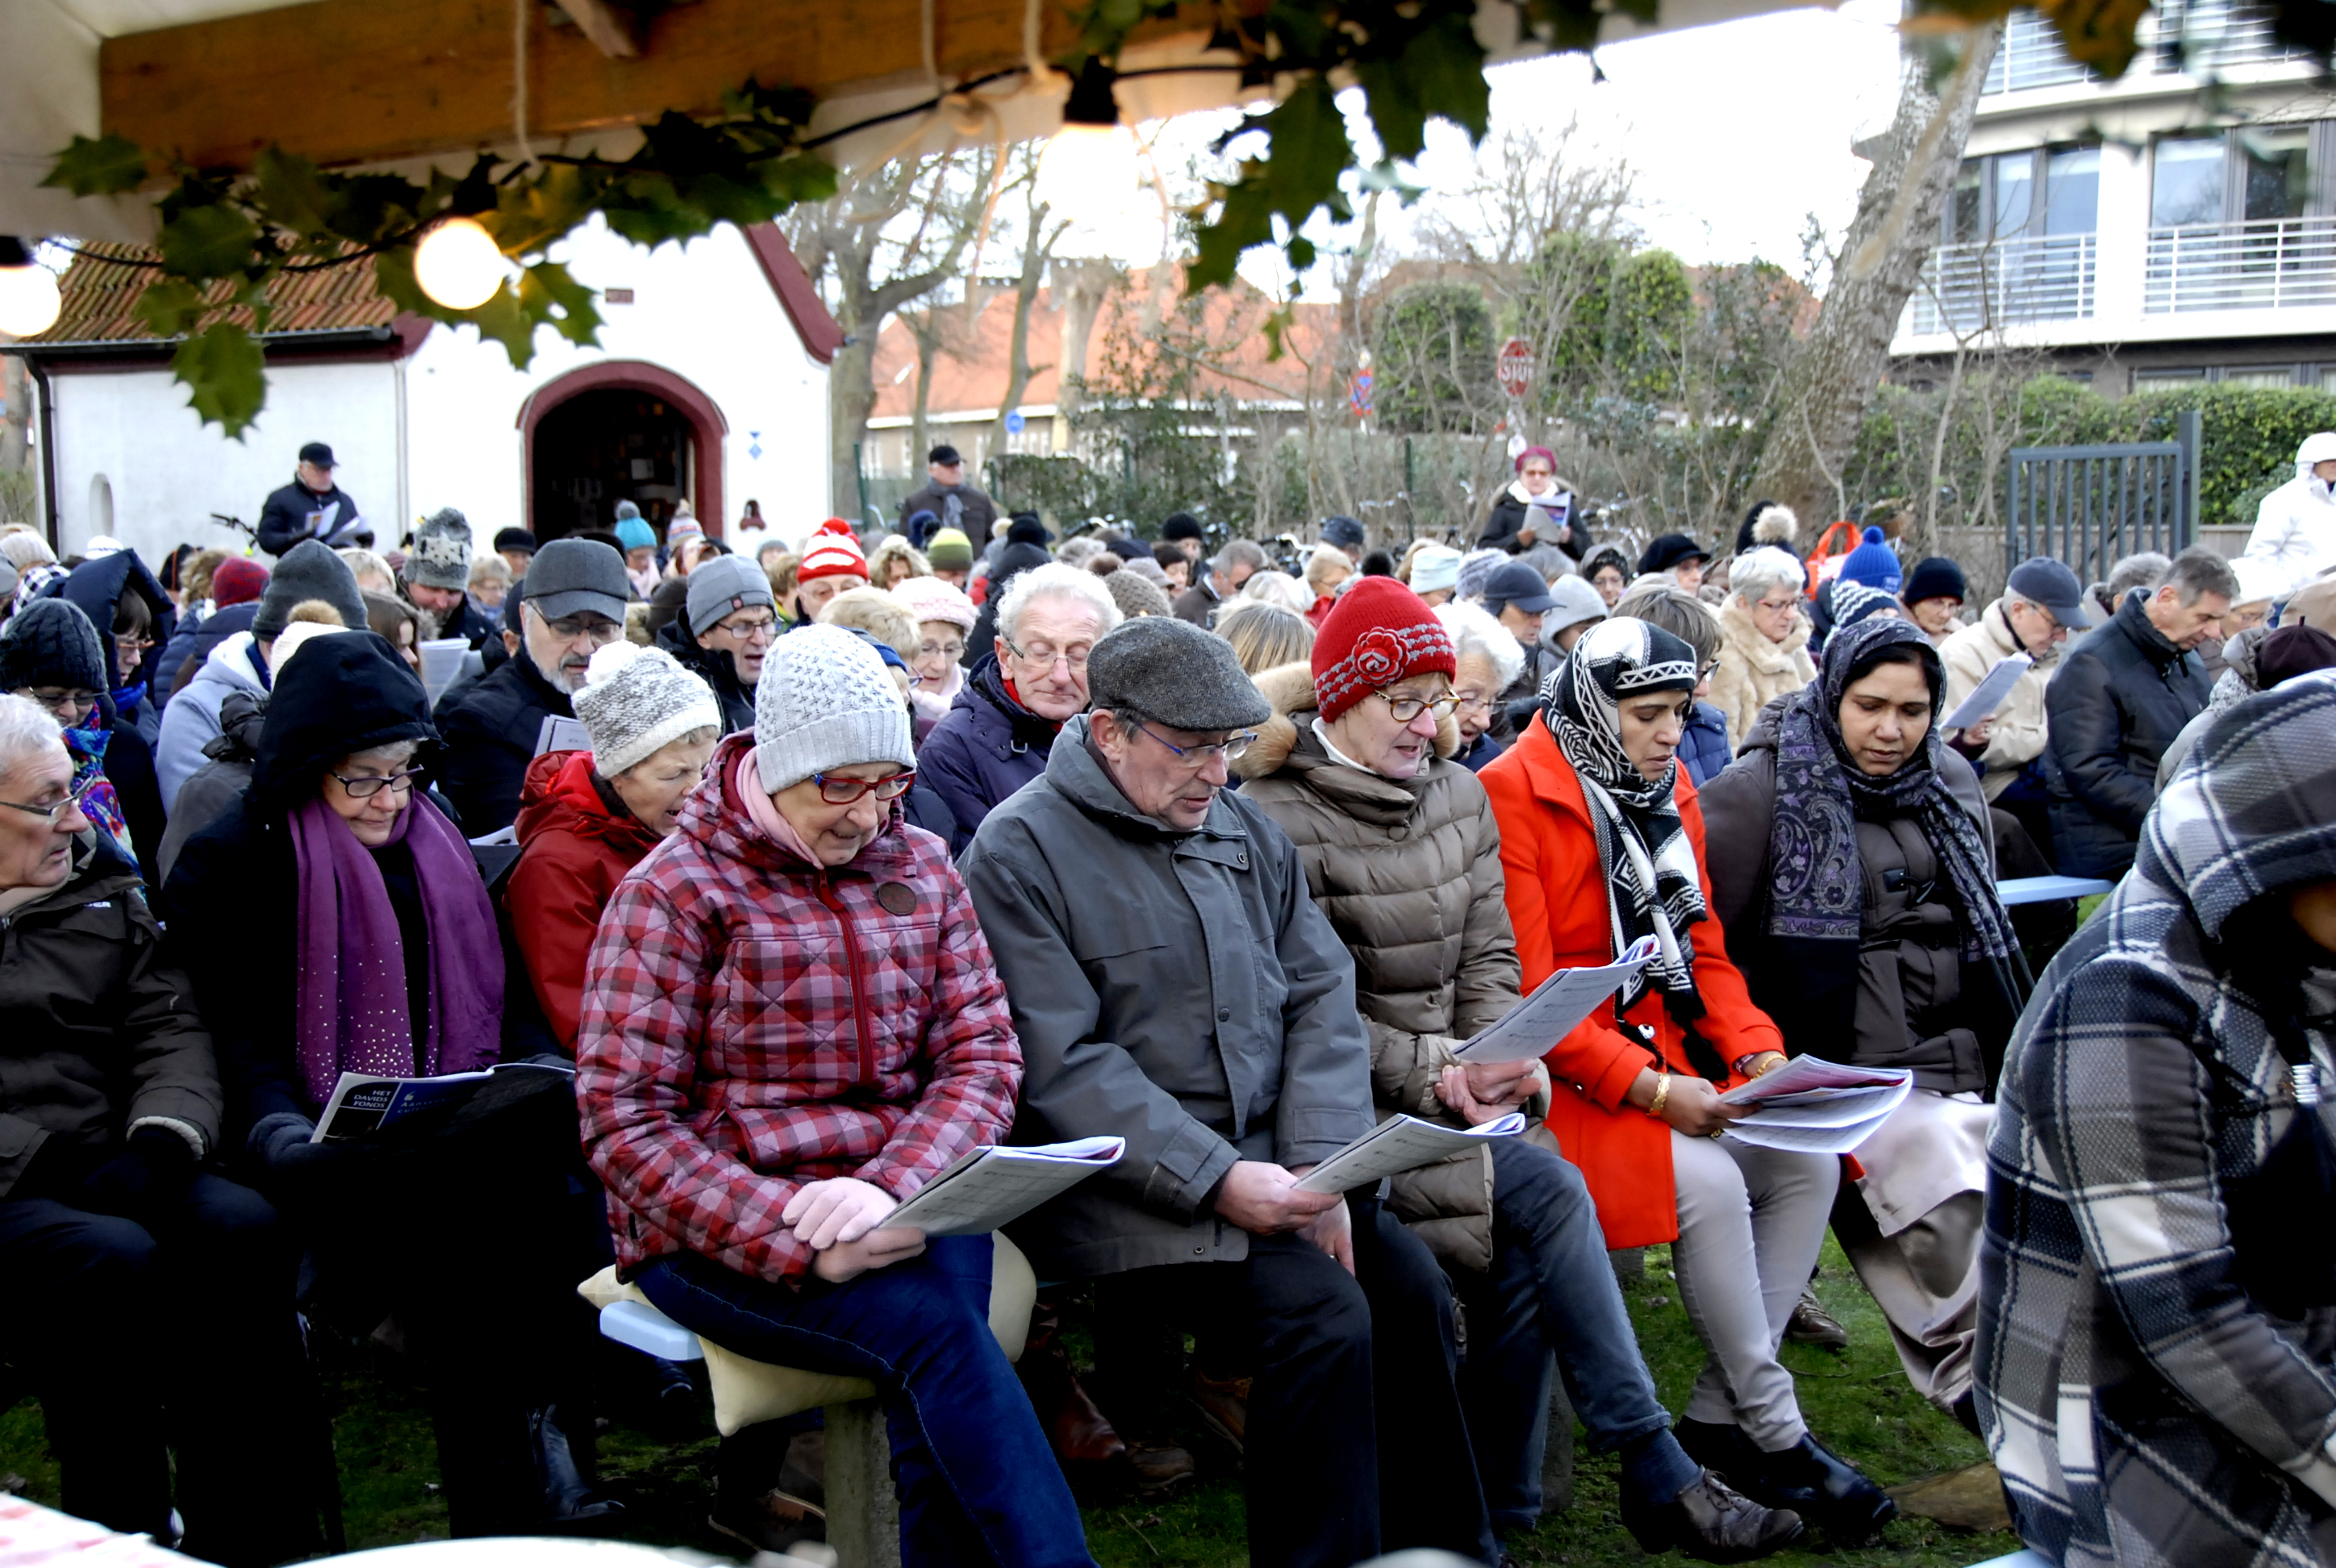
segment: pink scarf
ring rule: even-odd
[[[761,786],[755,751],[749,747],[744,751],[733,774],[733,787],[745,803],[754,827],[774,843],[816,870],[823,864],[776,808],[773,795]]]

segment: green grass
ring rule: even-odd
[[[1788,1345],[1784,1357],[1796,1376],[1804,1413],[1819,1439],[1887,1485],[1959,1467],[1985,1457],[1979,1443],[1908,1389],[1876,1308],[1829,1240],[1817,1291],[1852,1333],[1852,1349],[1839,1355]],[[331,1344],[324,1353],[351,1551],[444,1535],[429,1422],[394,1358],[369,1345]],[[1116,1495],[1085,1500],[1090,1547],[1105,1568],[1240,1568],[1246,1561],[1239,1477],[1232,1456],[1195,1429],[1186,1435],[1202,1467],[1195,1487],[1164,1504]],[[654,1437],[617,1420],[600,1434],[599,1455],[604,1487],[629,1505],[624,1538],[721,1553],[735,1549],[704,1523],[713,1491],[715,1441],[709,1428],[688,1439]],[[1615,1465],[1580,1446],[1572,1507],[1507,1546],[1529,1564],[1625,1563],[1644,1559],[1621,1525]],[[1664,1402],[1677,1412],[1703,1361],[1670,1277],[1667,1248],[1650,1249],[1644,1277],[1624,1283],[1625,1298]],[[1877,1544],[1856,1552],[1793,1551],[1767,1560],[1782,1568],[1825,1563],[1835,1568],[1954,1568],[2019,1550],[2010,1534],[1973,1534],[1911,1517],[1891,1524]],[[0,1415],[0,1475],[22,1478],[22,1491],[39,1502],[56,1503],[57,1474],[43,1442],[37,1408],[29,1400]]]

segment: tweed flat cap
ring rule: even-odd
[[[1174,728],[1202,733],[1232,730],[1265,721],[1272,707],[1242,669],[1229,642],[1191,624],[1173,618],[1145,617],[1126,620],[1095,644],[1088,662],[1088,686],[1094,707],[1134,713]]]

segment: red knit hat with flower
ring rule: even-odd
[[[1319,715],[1326,721],[1333,721],[1371,692],[1420,675],[1438,672],[1450,678],[1456,674],[1456,657],[1451,637],[1431,607],[1394,577],[1366,577],[1339,598],[1321,625],[1313,648],[1311,667]]]
[[[840,518],[830,518],[804,541],[803,557],[795,576],[798,583],[827,576],[850,576],[866,579],[870,573],[866,558],[848,521]]]

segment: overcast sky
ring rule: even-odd
[[[1839,11],[1796,10],[1607,46],[1596,57],[1606,80],[1596,83],[1589,58],[1577,54],[1505,64],[1492,71],[1494,137],[1503,126],[1531,122],[1555,128],[1578,119],[1584,141],[1620,154],[1637,172],[1638,221],[1650,243],[1672,249],[1690,263],[1739,261],[1757,256],[1800,271],[1802,231],[1814,211],[1836,239],[1851,216],[1866,166],[1849,151],[1854,139],[1886,126],[1897,90],[1896,0],[1849,0]],[[1431,123],[1429,149],[1416,172],[1432,188],[1465,185],[1474,155],[1464,134],[1447,124]],[[1230,121],[1224,116],[1193,115],[1168,124],[1156,145],[1163,170],[1173,174]],[[1090,246],[1141,266],[1157,258],[1157,220],[1095,237]],[[1253,252],[1243,272],[1270,289],[1276,268],[1272,258]],[[1382,209],[1381,224],[1399,249],[1405,219]],[[1327,290],[1327,279],[1316,278],[1307,292]]]

